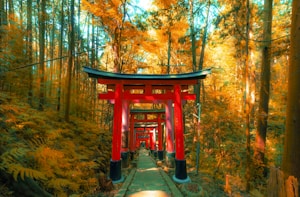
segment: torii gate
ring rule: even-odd
[[[145,142],[145,147],[148,148],[150,147],[152,142],[151,141],[151,134],[153,134],[148,131],[138,131],[140,132],[136,132],[135,135],[135,146],[138,147],[140,146],[140,142],[143,141]]]
[[[166,122],[163,116],[165,114],[165,110],[163,109],[131,109],[130,112],[130,126],[131,124],[130,131],[130,150],[131,154],[135,151],[134,146],[134,131],[133,127],[135,123],[153,123],[158,126],[156,126],[158,133],[158,152],[157,150],[159,160],[163,160],[163,136],[162,123]],[[153,153],[155,149],[155,141],[150,147],[151,153]],[[137,119],[136,120],[135,115],[142,115],[144,119]],[[153,133],[150,139],[150,142],[154,141],[155,137],[155,133]],[[154,119],[150,119],[149,120],[148,115],[153,115],[158,116]]]
[[[198,83],[199,79],[204,79],[207,75],[211,73],[210,69],[191,73],[158,75],[148,74],[127,74],[106,72],[84,66],[84,72],[88,73],[89,77],[98,78],[98,83],[107,85],[107,93],[99,93],[99,99],[103,99],[110,100],[114,105],[113,135],[112,140],[112,155],[110,163],[110,177],[114,183],[122,182],[124,178],[122,177],[121,170],[121,160],[122,128],[122,112],[124,109],[128,109],[129,102],[134,103],[170,103],[171,100],[174,105],[174,121],[175,143],[175,174],[172,179],[176,182],[181,183],[189,182],[190,178],[187,176],[185,155],[184,150],[184,130],[182,110],[182,100],[195,100],[195,94],[188,93],[188,85],[194,85]],[[138,89],[141,93],[136,93]]]
[[[148,135],[149,139],[149,147],[146,147],[150,149],[150,150],[154,150],[154,145],[155,141],[153,138],[153,133],[152,131],[158,126],[157,123],[144,123],[146,124],[138,123],[134,123],[134,128],[131,128],[130,133],[130,152],[131,154],[135,154],[136,148],[138,148],[139,147],[137,141],[138,135],[142,135],[144,134]]]

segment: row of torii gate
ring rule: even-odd
[[[114,183],[123,182],[123,177],[121,172],[122,166],[126,167],[128,162],[129,156],[134,154],[141,141],[145,142],[152,152],[156,150],[156,132],[158,145],[157,150],[158,159],[162,160],[165,154],[167,162],[173,159],[175,162],[175,174],[172,179],[178,183],[190,182],[190,178],[187,175],[184,142],[184,129],[182,108],[185,101],[190,100],[195,100],[196,95],[192,93],[189,87],[198,83],[200,79],[204,79],[207,75],[211,73],[210,69],[190,73],[161,75],[143,74],[132,74],[112,73],[86,67],[84,67],[84,71],[91,77],[97,79],[99,84],[106,85],[107,92],[103,93],[99,93],[99,99],[109,100],[114,106],[113,126],[112,137],[112,151],[110,165],[110,177]],[[155,103],[164,104],[165,109],[159,110],[148,110],[130,109],[130,105],[135,103]],[[154,119],[147,118],[149,114],[155,115]],[[136,118],[137,114],[142,115],[142,119]],[[165,129],[165,136],[162,127],[163,122]]]

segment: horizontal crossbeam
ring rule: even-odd
[[[138,120],[140,119],[134,119],[134,122],[139,122],[144,123],[142,122],[147,123],[157,123],[159,120],[158,119],[144,119]],[[164,119],[159,119],[161,120],[160,121],[164,122],[166,120]]]
[[[165,113],[165,109],[130,109],[130,113],[133,114],[137,114],[135,113],[140,114],[163,114]]]
[[[129,100],[133,102],[133,103],[137,102],[154,101],[159,101],[174,100],[174,94],[171,92],[166,93],[162,94],[154,94],[150,93],[140,94],[133,94],[126,92],[121,96],[123,100]],[[98,98],[104,100],[113,100],[115,97],[115,93],[110,91],[106,93],[100,93]],[[190,94],[186,92],[182,92],[181,95],[182,100],[194,100],[196,99],[196,95],[194,94]]]

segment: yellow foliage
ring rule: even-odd
[[[72,123],[61,122],[61,118],[54,112],[47,111],[41,112],[29,108],[25,104],[21,107],[16,105],[1,103],[0,113],[4,114],[0,120],[0,124],[10,126],[5,129],[0,129],[1,138],[0,139],[0,147],[2,151],[0,158],[0,169],[12,175],[14,180],[29,178],[38,180],[42,187],[50,191],[55,195],[66,196],[72,191],[80,195],[94,191],[97,186],[96,171],[106,171],[109,165],[111,136],[92,123],[72,117]]]
[[[47,184],[49,188],[54,188],[58,190],[62,191],[66,188],[68,188],[73,191],[75,191],[75,192],[79,190],[80,186],[79,184],[73,182],[68,179],[58,178],[54,178],[50,180]]]
[[[49,140],[54,140],[59,137],[64,133],[70,131],[66,129],[64,129],[58,128],[60,129],[56,129],[48,130],[47,132],[47,136]]]
[[[155,0],[154,3],[160,7],[163,8],[168,9],[166,8],[170,8],[171,5],[176,3],[176,1],[174,0]]]
[[[12,105],[1,105],[0,111],[1,113],[12,114],[17,114],[19,111],[18,107],[17,109],[16,106]]]
[[[48,147],[41,147],[37,153],[40,158],[47,159],[60,159],[64,157],[64,154],[60,151],[52,149]]]
[[[45,174],[44,173],[37,170],[36,170],[29,168],[24,167],[19,164],[10,164],[8,167],[8,172],[12,174],[15,181],[18,181],[18,177],[20,174],[21,179],[24,180],[25,176],[34,179],[41,180],[45,180],[46,178]]]

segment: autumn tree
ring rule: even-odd
[[[66,96],[66,100],[65,119],[67,121],[69,121],[70,115],[71,95],[72,77],[72,70],[74,63],[74,50],[75,42],[74,23],[74,14],[75,10],[74,3],[75,0],[71,0],[70,8],[70,12],[69,25],[69,35],[68,33],[69,39],[68,38],[69,43],[68,50],[69,48],[68,55],[68,61],[67,74],[66,83],[67,89]]]
[[[250,86],[251,80],[251,70],[250,49],[249,45],[250,39],[250,15],[251,11],[250,4],[250,0],[246,0],[246,28],[245,35],[246,39],[245,54],[245,124],[246,144],[246,175],[245,173],[246,181],[246,190],[249,191],[250,189],[250,185],[251,157],[250,159],[251,150],[250,139],[251,141],[250,134],[250,114],[252,106],[251,103],[251,90]]]
[[[194,12],[194,0],[189,0],[189,20],[190,34],[191,44],[192,60],[192,65],[193,71],[196,71],[196,44],[195,33],[194,22],[195,24],[194,17],[195,19]]]
[[[149,31],[150,31],[149,37],[154,40],[153,42],[156,49],[151,51],[152,54],[157,57],[157,65],[160,66],[161,73],[176,73],[192,71],[192,64],[189,63],[193,60],[189,58],[188,59],[186,54],[190,53],[190,42],[187,35],[188,24],[187,13],[187,6],[184,2],[180,1],[154,1],[154,3],[157,7],[157,9],[153,10],[148,20],[150,27]]]
[[[199,59],[198,70],[202,70],[203,69],[204,61],[205,50],[207,41],[207,37],[209,25],[210,8],[211,4],[210,0],[208,0],[207,3],[207,8],[206,15],[203,32],[202,34],[201,45],[201,50]],[[200,103],[200,102],[201,87],[203,83],[202,79],[196,86],[196,103]]]
[[[46,1],[42,0],[39,4],[39,49],[39,76],[40,80],[39,97],[39,110],[43,111],[44,110],[45,98],[45,37],[46,17]]]
[[[283,162],[282,165],[284,173],[288,176],[295,176],[299,181],[300,177],[300,150],[299,152],[300,145],[299,141],[300,137],[300,131],[299,133],[300,123],[300,87],[300,59],[299,55],[300,47],[300,17],[299,19],[300,11],[300,2],[296,0],[293,0],[292,7],[291,39],[290,56],[289,60],[288,89],[287,105],[286,116],[286,127],[283,158]]]
[[[5,7],[5,2],[4,0],[0,0],[0,42],[3,43],[4,32],[4,28],[6,24],[7,26],[7,15]],[[1,53],[3,49],[2,50],[2,46],[3,48],[2,43],[0,47]]]
[[[60,57],[59,62],[58,75],[58,79],[57,96],[57,105],[56,107],[57,111],[60,111],[61,107],[61,100],[62,82],[62,76],[63,60],[62,55],[63,57],[63,49],[64,25],[64,1],[61,1],[61,5],[60,20],[60,31],[59,48],[59,55]]]
[[[33,46],[33,42],[32,27],[33,29],[32,20],[32,0],[27,0],[27,28],[26,26],[27,32],[27,45],[26,50],[28,61],[26,62],[31,63],[33,62],[33,49],[32,44]],[[28,74],[29,78],[28,85],[28,101],[29,105],[33,105],[32,101],[33,97],[33,70],[31,66],[29,67],[28,68]]]
[[[113,55],[114,67],[114,71],[116,72],[120,72],[121,70],[122,64],[121,59],[122,33],[125,28],[125,23],[126,9],[124,9],[126,5],[127,1],[122,2],[117,0],[115,1],[103,2],[105,1],[95,1],[95,3],[91,3],[86,0],[81,1],[85,7],[88,11],[92,13],[100,19],[99,21],[102,26],[110,37],[112,51]]]
[[[264,158],[266,142],[266,137],[268,122],[267,124],[269,107],[270,85],[270,76],[271,54],[271,43],[272,21],[272,8],[273,0],[264,0],[264,19],[263,21],[264,25],[263,40],[261,73],[259,107],[258,111],[257,128],[255,139],[255,150],[254,155],[255,163],[259,166],[264,164]]]

